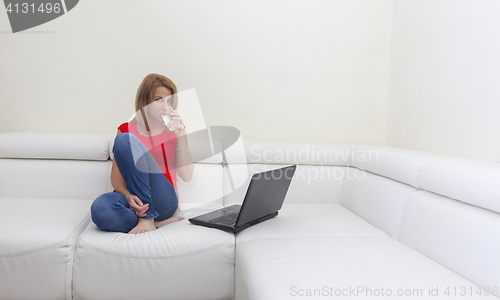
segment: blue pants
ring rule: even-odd
[[[143,204],[150,203],[144,219],[149,219],[154,218],[155,221],[162,221],[174,215],[178,205],[178,194],[171,184],[165,177],[151,154],[140,140],[130,133],[122,133],[115,138],[113,147],[114,159],[122,177],[127,186],[130,193],[139,197]],[[129,207],[126,197],[117,191],[103,194],[95,199],[91,207],[91,213],[92,221],[101,229],[107,231],[122,232],[127,233],[138,224],[138,218],[135,213]]]

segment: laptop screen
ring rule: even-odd
[[[296,165],[286,167],[255,174],[253,175],[246,193],[245,198],[236,223],[236,226],[247,223],[273,213],[281,209],[283,203],[296,168]]]

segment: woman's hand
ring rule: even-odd
[[[176,127],[175,132],[177,141],[176,142],[176,159],[177,173],[182,180],[186,182],[191,180],[193,175],[194,167],[193,163],[188,147],[188,143],[184,123],[180,115],[177,111],[172,111],[172,119],[177,120],[180,124]]]
[[[129,204],[129,208],[133,211],[135,212],[138,217],[142,217],[146,216],[146,212],[149,208],[149,204],[144,205],[140,199],[136,195],[130,194],[126,197]]]
[[[172,108],[171,116],[172,120],[178,121],[179,123],[179,125],[175,127],[174,133],[175,131],[176,136],[178,136],[182,135],[185,127],[183,120],[177,110],[175,110]]]

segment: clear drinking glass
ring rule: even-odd
[[[176,120],[172,120],[171,115],[170,115],[173,110],[174,109],[170,106],[169,106],[165,115],[162,115],[162,117],[167,128],[171,131],[175,131],[176,127],[181,124],[180,123],[180,122]]]

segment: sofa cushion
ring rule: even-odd
[[[92,200],[102,194],[113,190],[110,181],[111,161],[54,160],[48,159],[0,159],[0,197],[22,197],[45,198],[77,199]]]
[[[379,228],[398,240],[401,221],[401,216],[407,200],[410,195],[416,191],[416,189],[408,185],[358,169],[350,168],[343,184],[342,191],[342,205],[378,228]]]
[[[500,213],[500,164],[494,162],[467,160],[461,161],[444,161],[434,162],[427,164],[421,169],[419,177],[419,183],[425,190],[491,210]]]
[[[386,177],[412,186],[418,189],[421,189],[418,178],[420,169],[426,164],[432,161],[443,160],[452,160],[455,158],[435,154],[399,148],[382,146],[368,145],[357,145],[352,148],[352,153],[347,165],[353,167]]]
[[[298,237],[339,236],[386,236],[386,233],[374,227],[355,214],[338,204],[314,203],[285,203],[277,216],[271,219],[248,228],[236,234],[236,240],[237,244],[259,239],[276,239]]]
[[[78,236],[90,222],[90,209],[91,201],[68,199],[6,198],[2,197],[0,201],[3,213],[0,219],[0,279],[0,298],[5,299],[71,299],[71,288],[72,266],[76,243]]]
[[[0,134],[0,158],[21,158],[54,159],[100,160],[107,160],[109,156],[108,144],[113,135],[105,134],[67,133],[46,133],[24,132],[16,132],[14,133],[8,133]]]
[[[402,218],[400,241],[419,251],[475,283],[482,286],[497,286],[500,282],[500,239],[500,214],[455,200],[424,191],[419,191],[411,196],[407,202]]]
[[[179,196],[179,202],[182,208],[186,208],[194,206],[196,204],[200,204],[212,202],[223,203],[223,169],[221,164],[215,164],[195,163],[192,179],[186,183],[177,175],[177,184]]]
[[[422,254],[388,236],[339,236],[335,237],[310,237],[254,240],[238,245],[236,250],[235,289],[235,300],[248,299],[252,300],[293,299],[301,298],[314,299],[344,298],[349,299],[458,299],[498,299],[492,296],[476,295],[479,287]],[[465,287],[468,294],[472,290],[472,296],[460,296],[460,287]],[[438,296],[429,295],[430,290],[437,289]],[[457,294],[453,296],[453,287],[456,287]],[[445,294],[447,286],[450,295]],[[398,292],[403,294],[397,298]]]
[[[234,235],[223,231],[190,224],[187,218],[222,207],[220,203],[210,203],[204,210],[198,207],[192,211],[176,212],[175,216],[184,216],[186,219],[165,226],[155,231],[134,235],[102,231],[92,224],[86,230],[79,239],[74,268],[73,289],[75,299],[220,299],[232,299],[234,294]]]

